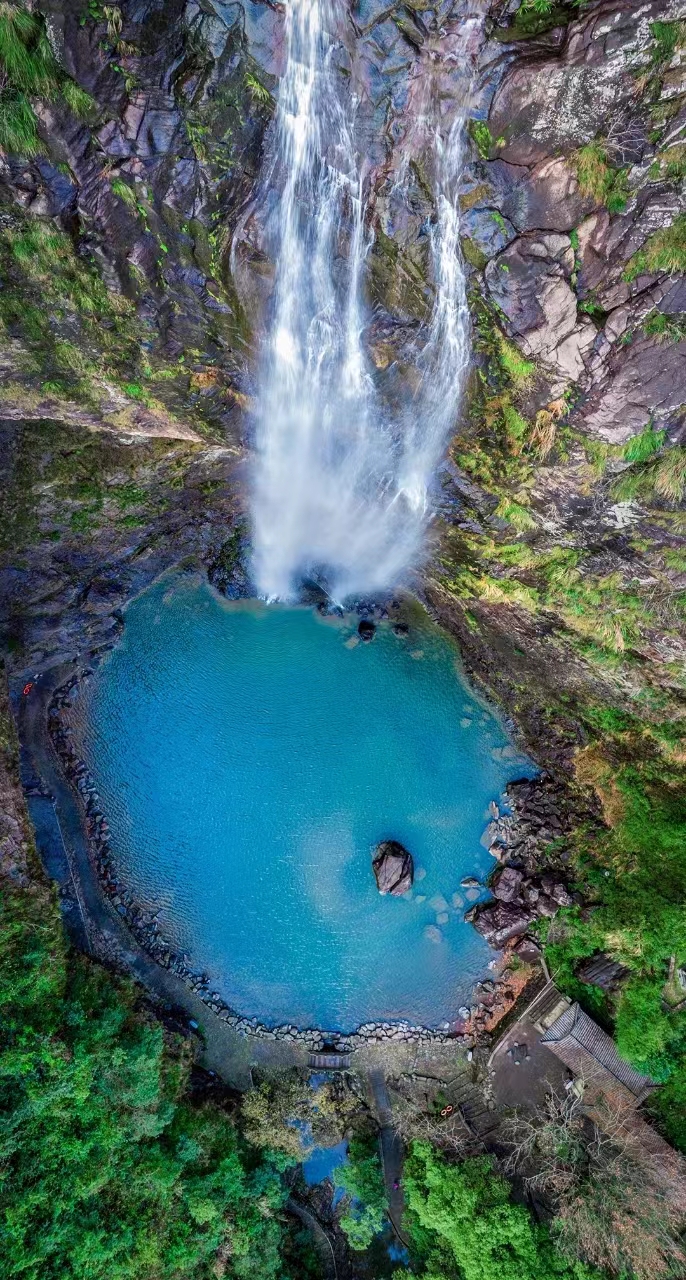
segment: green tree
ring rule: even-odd
[[[524,1207],[512,1203],[510,1185],[495,1170],[493,1160],[485,1156],[473,1157],[452,1165],[429,1143],[415,1142],[405,1166],[405,1189],[411,1240],[423,1265],[422,1280],[550,1280],[558,1276],[570,1280],[589,1280],[594,1274],[581,1264],[567,1263],[558,1255],[545,1229],[535,1224]]]
[[[273,1154],[278,1152],[284,1168],[303,1159],[311,1145],[331,1146],[342,1140],[353,1118],[360,1110],[359,1100],[343,1081],[327,1082],[314,1090],[307,1074],[293,1070],[272,1073],[243,1095],[241,1105],[243,1132],[250,1143]]]
[[[188,1042],[169,1034],[142,1004],[132,984],[114,979],[94,963],[66,951],[56,904],[47,886],[36,879],[27,884],[0,880],[0,1252],[3,1276],[34,1280],[206,1280],[216,1276],[269,1278],[283,1275],[279,1257],[281,1230],[276,1217],[286,1194],[272,1161],[244,1143],[231,1112],[212,1103],[191,1104],[186,1091],[191,1060]]]
[[[352,1249],[360,1251],[366,1249],[383,1227],[387,1206],[382,1167],[375,1134],[358,1134],[351,1139],[348,1150],[348,1161],[334,1170],[334,1181],[336,1186],[342,1188],[348,1197],[349,1203],[340,1223]]]

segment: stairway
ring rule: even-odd
[[[449,1102],[458,1109],[473,1136],[483,1139],[498,1126],[497,1114],[488,1109],[482,1090],[473,1082],[469,1071],[464,1071],[450,1081],[445,1090]]]
[[[344,1070],[349,1068],[351,1063],[351,1054],[331,1052],[311,1052],[308,1057],[308,1065],[311,1069],[322,1070]]]

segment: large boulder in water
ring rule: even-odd
[[[373,860],[373,867],[378,889],[381,894],[391,894],[400,897],[412,887],[414,872],[414,866],[411,854],[398,841],[388,840],[380,843],[377,847]]]

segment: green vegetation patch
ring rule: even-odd
[[[659,341],[674,342],[683,341],[686,337],[686,314],[681,313],[673,314],[664,313],[654,309],[644,320],[642,326],[645,336],[654,337]]]
[[[494,27],[493,38],[502,42],[530,39],[558,26],[563,27],[578,14],[578,9],[586,0],[521,0],[521,4],[507,25]]]
[[[41,527],[52,526],[48,537],[60,537],[56,525],[76,533],[85,533],[109,519],[127,518],[133,508],[144,507],[148,520],[161,509],[167,484],[172,484],[180,470],[182,477],[198,446],[153,438],[126,445],[114,435],[47,421],[25,422],[6,432],[3,461],[6,469],[2,478],[4,501],[0,523],[0,554],[15,553],[25,546],[41,539]],[[150,471],[154,468],[154,483],[150,482]],[[142,517],[134,516],[137,525]]]
[[[663,67],[669,64],[677,51],[686,40],[686,23],[677,21],[669,22],[657,21],[650,24],[650,29],[652,41],[650,52],[650,59],[653,66]]]
[[[471,120],[469,123],[469,132],[477,148],[479,155],[487,160],[494,145],[494,140],[487,122],[482,120]]]
[[[413,1250],[420,1262],[421,1269],[417,1274],[425,1280],[500,1280],[552,1280],[557,1277],[567,1280],[590,1280],[600,1274],[580,1262],[568,1262],[558,1253],[548,1230],[533,1221],[527,1209],[512,1202],[510,1184],[496,1172],[492,1157],[479,1156],[452,1163],[428,1143],[414,1141],[405,1168],[404,1186],[408,1210],[408,1222]]]
[[[619,213],[625,208],[629,194],[626,169],[613,167],[608,158],[607,146],[602,139],[597,139],[577,150],[572,157],[572,164],[576,173],[580,191],[584,195],[592,198],[599,204],[605,206],[610,213]]]
[[[649,237],[644,246],[630,259],[624,272],[624,279],[629,282],[644,274],[673,274],[686,272],[686,214],[680,214],[669,227],[659,230]]]
[[[386,1197],[383,1173],[376,1134],[370,1133],[356,1133],[348,1145],[348,1158],[347,1163],[337,1166],[334,1172],[334,1184],[345,1192],[349,1202],[339,1223],[352,1249],[358,1251],[365,1250],[383,1227],[388,1206]]]
[[[33,880],[23,887],[3,877],[0,886],[0,1195],[3,1274],[34,1280],[201,1280],[282,1277],[279,1214],[287,1194],[273,1159],[245,1143],[230,1108],[207,1101],[192,1102],[188,1093],[192,1054],[189,1042],[169,1032],[143,1006],[133,985],[115,978],[65,946],[56,899],[38,875],[36,855],[31,853]]]
[[[121,384],[127,373],[141,362],[140,340],[143,335],[131,302],[107,289],[95,265],[77,254],[70,238],[50,222],[30,218],[15,209],[6,208],[0,229],[0,269],[4,281],[0,296],[0,323],[6,337],[19,339],[36,362],[46,393],[89,401],[103,391],[94,385],[102,378]]]
[[[670,1081],[670,1087],[654,1096],[653,1105],[672,1141],[686,1148],[686,1015],[665,999],[669,968],[686,962],[686,719],[650,722],[636,714],[592,706],[581,710],[593,739],[577,758],[578,780],[594,788],[601,799],[607,829],[589,834],[576,832],[577,869],[593,905],[591,914],[572,909],[550,928],[546,955],[558,982],[571,994],[612,1024],[620,1053],[659,1081]],[[613,999],[575,980],[577,962],[599,951],[608,953],[630,969],[630,979]]]
[[[95,104],[90,96],[66,75],[56,60],[46,32],[44,17],[40,12],[23,4],[5,0],[0,7],[0,150],[24,156],[33,156],[44,149],[38,133],[37,120],[31,100],[60,101],[82,119],[92,113]]]

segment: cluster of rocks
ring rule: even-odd
[[[491,806],[492,820],[487,827],[484,839],[492,855],[502,862],[515,862],[532,874],[539,867],[549,845],[554,841],[563,841],[579,823],[579,801],[575,798],[573,808],[569,796],[561,786],[546,773],[537,778],[517,780],[509,784],[505,791],[510,812],[500,813],[495,805]],[[562,848],[557,856],[562,865],[569,860],[569,854]],[[588,818],[596,818],[589,811]]]
[[[390,1041],[432,1043],[444,1043],[449,1040],[454,1041],[463,1039],[450,1030],[431,1029],[407,1022],[392,1023],[388,1022],[368,1022],[361,1025],[355,1033],[344,1038],[346,1045],[352,1049],[361,1047],[365,1043]]]
[[[506,945],[503,957],[488,967],[495,967],[494,979],[484,979],[476,984],[472,997],[473,1002],[469,1009],[460,1009],[460,1016],[464,1019],[465,1027],[477,1040],[482,1041],[507,1017],[522,994],[528,987],[538,967],[540,956],[540,949],[532,939],[521,938]],[[513,965],[515,958],[518,963]]]
[[[569,810],[566,796],[552,779],[545,775],[538,779],[517,781],[508,786],[507,795],[512,812],[501,814],[495,805],[491,808],[492,818],[485,835],[491,853],[503,866],[495,875],[491,887],[496,902],[476,906],[465,916],[493,948],[501,948],[511,939],[524,934],[535,919],[553,917],[561,907],[571,906],[575,899],[566,887],[561,870],[540,871],[541,864],[552,842],[562,842],[575,824],[575,817]],[[564,848],[555,853],[556,860],[562,868],[570,856]]]
[[[409,632],[409,625],[401,620],[402,602],[396,599],[388,599],[384,601],[364,600],[358,601],[353,610],[360,620],[357,629],[358,637],[364,642],[373,641],[379,621],[390,621],[395,634],[401,637],[407,636]],[[328,596],[318,599],[317,610],[324,615],[336,614],[342,617],[344,610],[337,604],[333,603]],[[304,590],[303,597],[307,603],[311,598],[311,594]]]
[[[186,956],[178,954],[160,932],[158,914],[138,905],[132,895],[117,879],[113,861],[108,822],[102,810],[96,784],[87,766],[80,758],[75,747],[73,730],[68,722],[68,712],[78,697],[80,684],[92,677],[92,670],[87,668],[73,675],[53,696],[48,713],[48,726],[51,739],[66,774],[79,796],[85,813],[84,824],[91,854],[101,886],[139,944],[157,963],[180,978],[217,1017],[242,1035],[302,1045],[312,1052],[328,1048],[342,1052],[354,1050],[367,1043],[392,1041],[443,1042],[450,1038],[446,1031],[430,1029],[408,1023],[367,1022],[351,1035],[299,1028],[291,1023],[269,1028],[254,1017],[248,1018],[237,1013],[227,1005],[218,992],[212,990],[209,975],[195,971],[189,966]]]

